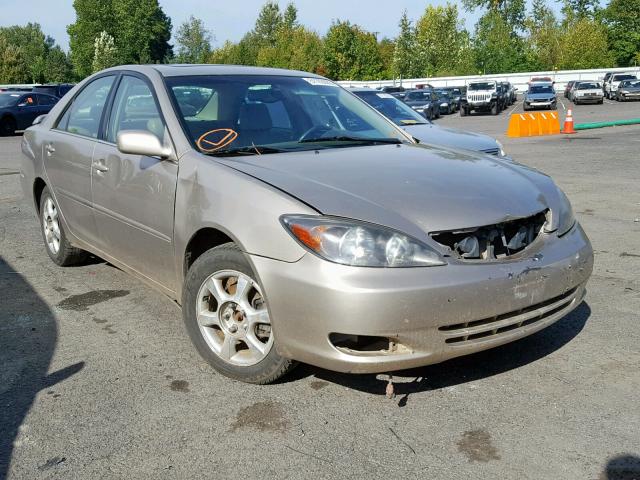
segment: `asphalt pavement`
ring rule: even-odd
[[[395,400],[385,398],[385,383],[375,376],[338,374],[303,365],[281,383],[268,386],[245,385],[218,375],[199,358],[184,333],[177,305],[99,258],[81,267],[58,268],[46,256],[35,214],[18,186],[20,136],[0,139],[0,476],[12,479],[107,479],[346,478],[623,480],[640,477],[640,126],[581,131],[578,135],[506,139],[507,111],[498,116],[445,117],[437,123],[484,132],[497,136],[516,160],[552,175],[572,200],[576,214],[592,241],[597,260],[585,303],[548,329],[509,345],[441,364],[399,374]],[[576,122],[640,117],[640,103],[572,106]]]

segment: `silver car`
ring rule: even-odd
[[[368,88],[349,88],[350,91],[380,112],[413,137],[423,143],[454,148],[467,149],[502,157],[506,155],[502,144],[490,136],[462,130],[436,125],[421,115],[417,113],[405,103],[386,93]]]
[[[247,382],[268,383],[280,378],[299,361],[342,372],[386,372],[429,364],[507,343],[542,329],[566,315],[583,300],[593,261],[591,245],[574,216],[568,199],[548,176],[524,166],[483,154],[414,143],[410,137],[370,106],[329,80],[304,72],[229,66],[169,66],[155,65],[112,68],[86,79],[23,135],[21,181],[37,212],[47,253],[58,266],[82,262],[89,251],[146,282],[181,304],[186,331],[202,357],[224,375]]]

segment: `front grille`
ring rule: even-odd
[[[481,102],[486,101],[490,99],[490,94],[470,94],[472,95],[467,95],[467,97],[468,101],[473,102]]]
[[[577,287],[561,295],[537,304],[517,310],[492,317],[463,323],[442,326],[437,329],[445,336],[445,344],[465,345],[470,343],[494,338],[499,335],[520,328],[538,323],[566,309],[574,303]]]
[[[456,230],[436,232],[430,232],[431,236],[435,241],[448,248],[462,260],[492,260],[501,259],[519,253],[529,246],[539,235],[546,220],[547,210],[535,215],[497,224],[472,228],[464,228]]]
[[[500,149],[498,148],[494,148],[492,149],[481,150],[483,151],[481,152],[491,155],[499,156],[500,152]]]

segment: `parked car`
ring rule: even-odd
[[[405,88],[401,86],[384,86],[380,88],[381,91],[387,93],[400,93],[405,92]]]
[[[493,81],[476,81],[468,83],[466,94],[461,98],[460,115],[465,116],[470,114],[474,111],[483,112],[489,112],[493,115],[497,115],[502,109],[502,97],[499,91],[497,82]]]
[[[517,94],[516,96],[516,91],[512,84],[507,81],[503,81],[505,82],[501,82],[503,90],[505,94],[505,107],[512,105],[516,102]]]
[[[39,93],[6,92],[0,94],[0,135],[9,136],[15,134],[16,130],[23,130],[30,126],[38,116],[47,114],[56,103],[58,99],[50,95]]]
[[[616,94],[616,101],[624,101],[635,100],[640,99],[640,80],[625,80],[621,81],[617,89]]]
[[[529,83],[538,83],[542,82],[555,83],[551,77],[547,76],[541,76],[537,77],[531,77]]]
[[[430,122],[416,112],[403,102],[387,94],[364,88],[354,88],[350,91],[395,123],[414,138],[425,144],[437,145],[452,148],[462,148],[501,157],[506,157],[502,144],[493,138],[489,136],[472,132],[439,126]]]
[[[58,98],[62,98],[65,94],[73,88],[74,84],[60,83],[62,84],[53,84],[37,85],[33,87],[33,91],[36,92],[45,93],[54,96]]]
[[[602,86],[599,82],[589,81],[580,81],[575,84],[572,94],[572,100],[576,105],[584,103],[594,103],[603,104],[603,93]]]
[[[578,82],[577,80],[571,80],[566,83],[564,91],[564,97],[568,99],[570,99],[569,97],[569,93],[571,90],[574,84]]]
[[[620,82],[627,80],[636,80],[637,78],[635,75],[626,73],[613,73],[604,84],[604,94],[608,99],[612,99],[616,98],[618,86],[619,86]]]
[[[474,152],[416,144],[406,132],[334,82],[313,74],[275,69],[229,66],[146,65],[117,67],[89,76],[23,135],[21,179],[24,195],[34,203],[48,256],[59,266],[81,262],[89,251],[148,283],[181,305],[186,330],[199,354],[223,375],[253,383],[271,383],[287,373],[299,361],[342,372],[376,373],[421,366],[497,346],[533,334],[567,315],[582,302],[594,261],[591,245],[572,212],[570,201],[549,177],[529,167]],[[182,89],[201,91],[201,102],[181,103],[172,92]],[[147,109],[127,109],[131,97],[148,97]]]
[[[443,90],[449,92],[455,107],[455,111],[458,111],[460,108],[460,101],[463,94],[462,88],[458,87],[445,87],[440,90]]]
[[[456,105],[454,100],[451,96],[449,92],[441,89],[434,90],[437,97],[437,101],[439,105],[439,114],[453,114],[456,110]]]
[[[406,104],[429,120],[432,120],[441,116],[440,111],[440,102],[434,90],[430,89],[420,89],[407,92],[403,100]]]
[[[557,99],[555,91],[552,84],[548,82],[538,82],[536,83],[530,83],[524,99],[523,108],[526,111],[532,109],[546,108],[551,110],[557,108]]]

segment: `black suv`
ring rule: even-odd
[[[76,85],[72,84],[66,84],[62,83],[60,84],[52,84],[38,85],[33,87],[33,92],[44,93],[54,96],[58,98],[61,98]]]

